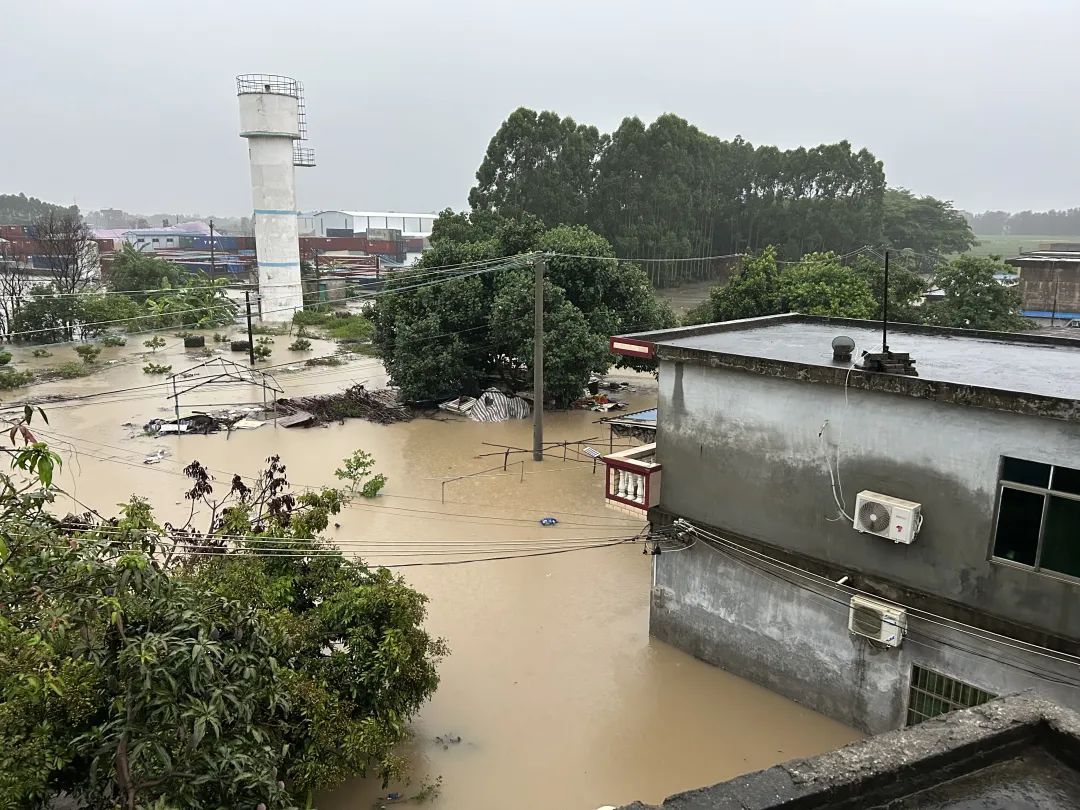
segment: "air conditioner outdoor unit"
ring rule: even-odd
[[[869,491],[863,491],[857,494],[853,524],[856,530],[892,540],[896,543],[910,544],[914,541],[922,525],[921,504]]]
[[[849,616],[849,631],[853,634],[864,637],[891,647],[899,647],[907,629],[907,618],[905,609],[857,595],[851,598]]]

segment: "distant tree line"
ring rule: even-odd
[[[73,205],[68,207],[52,204],[33,197],[28,197],[22,193],[18,194],[0,194],[0,225],[31,225],[36,221],[44,217],[66,215],[74,219],[79,219],[79,208]]]
[[[872,253],[843,258],[832,252],[807,254],[795,262],[779,262],[772,246],[745,258],[741,271],[726,284],[713,287],[707,300],[687,314],[684,323],[695,324],[796,312],[816,316],[873,319],[882,318],[885,283],[883,257]],[[932,283],[934,294],[929,300],[923,298],[931,284],[922,273],[918,257],[900,252],[891,260],[888,281],[889,316],[892,321],[940,326],[997,331],[1016,331],[1031,328],[1031,323],[1020,315],[1021,303],[1017,288],[1001,284],[996,278],[1010,269],[998,258],[963,255],[937,266]]]
[[[947,202],[887,187],[882,163],[866,148],[855,150],[848,141],[784,150],[771,146],[755,146],[740,137],[725,141],[707,134],[677,116],[668,113],[647,126],[638,118],[626,118],[611,135],[552,113],[521,108],[513,112],[491,139],[468,200],[474,215],[495,214],[509,218],[531,213],[549,227],[562,224],[585,225],[609,240],[618,256],[656,259],[751,252],[773,244],[781,257],[796,258],[810,252],[832,250],[843,254],[869,244],[909,249],[937,257],[968,249],[975,240],[962,215]],[[645,265],[653,285],[662,286],[670,280],[671,266],[656,262]],[[703,262],[690,277],[714,278],[714,268]]]
[[[993,235],[1024,234],[1076,237],[1080,236],[1080,206],[1068,209],[1037,212],[1028,210],[1016,213],[997,210],[974,214],[965,212],[964,216],[975,234],[980,235]]]

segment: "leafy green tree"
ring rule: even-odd
[[[922,323],[925,314],[921,306],[923,297],[929,285],[929,278],[914,269],[925,265],[916,257],[909,257],[901,250],[890,255],[888,308],[890,321],[906,323]],[[884,289],[884,265],[883,260],[866,256],[857,256],[851,267],[869,284],[876,307],[870,317],[881,320]]]
[[[51,214],[72,216],[77,218],[79,214],[78,206],[71,206],[67,207],[48,203],[33,197],[28,197],[23,193],[18,194],[0,194],[0,220],[6,224],[29,225]]]
[[[687,314],[687,323],[716,322],[778,314],[784,311],[782,301],[775,247],[768,246],[758,254],[745,257],[741,271],[726,284],[713,287],[708,300]]]
[[[607,139],[595,127],[577,124],[569,117],[563,118],[550,111],[539,112],[519,107],[501,125],[489,144],[483,161],[476,174],[477,184],[469,194],[469,203],[474,210],[497,212],[504,217],[515,218],[525,213],[535,214],[547,225],[583,223],[595,180],[595,162]]]
[[[435,667],[446,646],[422,630],[426,599],[385,570],[373,571],[317,538],[344,503],[343,493],[330,489],[293,494],[277,457],[250,488],[237,477],[216,501],[211,476],[197,461],[188,466],[193,517],[202,506],[210,516],[206,527],[158,525],[147,502],[134,496],[114,519],[97,524],[91,515],[59,522],[46,511],[55,494],[54,473],[61,460],[29,432],[30,409],[13,429],[27,444],[12,454],[21,479],[0,474],[0,769],[0,807],[46,806],[63,794],[88,807],[310,807],[314,790],[334,787],[355,775],[401,776],[406,764],[396,751],[406,734],[406,724],[437,686]]]
[[[1004,286],[995,279],[995,274],[1007,273],[1011,269],[997,257],[977,257],[964,254],[938,270],[933,283],[944,293],[944,298],[925,305],[927,322],[942,326],[999,331],[1017,331],[1031,328],[1031,323],[1020,314],[1021,302],[1018,290]]]
[[[77,297],[58,295],[52,285],[37,285],[31,288],[29,299],[23,303],[15,316],[13,323],[15,338],[18,342],[49,343],[71,340],[74,336],[78,319],[77,306]]]
[[[531,388],[533,283],[531,264],[537,254],[550,253],[545,289],[545,373],[548,393],[560,407],[580,395],[591,374],[605,372],[616,359],[605,350],[609,335],[674,325],[671,309],[653,299],[647,277],[636,267],[613,259],[610,243],[583,226],[559,226],[546,230],[537,218],[528,216],[473,226],[471,221],[454,214],[451,226],[457,238],[440,237],[422,257],[417,273],[397,274],[375,307],[373,344],[405,399],[425,401],[478,393],[494,382],[513,392]],[[424,268],[496,259],[506,256],[505,266],[474,269],[464,268],[437,285],[421,286]]]
[[[866,280],[852,268],[842,264],[835,253],[812,253],[806,255],[796,264],[784,269],[780,276],[780,290],[787,310],[816,316],[856,318],[868,318],[873,314],[877,306],[870,286]]]
[[[146,304],[148,314],[152,316],[159,326],[179,326],[203,329],[232,324],[236,316],[238,304],[228,296],[228,278],[211,279],[205,272],[186,273],[176,291],[158,293],[149,297]]]
[[[881,240],[885,179],[882,164],[867,150],[854,150],[847,141],[789,150],[768,146],[756,147],[739,137],[727,142],[702,132],[680,117],[665,113],[647,126],[638,118],[626,118],[610,137],[551,113],[519,109],[497,130],[477,174],[478,183],[469,198],[473,216],[495,214],[515,219],[526,212],[537,216],[547,225],[585,223],[613,244],[618,255],[645,259],[651,282],[657,287],[720,277],[727,267],[716,260],[665,264],[658,259],[740,253],[775,244],[780,255],[793,257],[830,248],[844,253]]]
[[[976,242],[973,232],[962,212],[956,210],[950,202],[927,196],[918,197],[905,188],[890,188],[885,191],[883,202],[883,233],[886,246],[895,249],[908,249],[927,257],[930,264],[925,269],[930,269],[947,254],[962,253],[970,249]]]
[[[114,329],[137,331],[147,326],[149,321],[144,306],[132,298],[124,295],[97,293],[88,293],[78,297],[75,311],[79,332],[83,338],[94,338]]]
[[[178,265],[156,255],[137,251],[129,244],[125,243],[113,259],[105,276],[105,282],[110,290],[133,294],[133,298],[140,299],[142,291],[163,289],[177,286],[186,274]]]

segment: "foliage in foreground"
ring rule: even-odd
[[[63,793],[90,807],[309,807],[312,794],[356,775],[400,776],[406,765],[395,753],[410,719],[438,684],[435,666],[446,646],[422,630],[426,599],[388,571],[347,558],[318,536],[346,502],[346,493],[331,489],[293,494],[277,457],[250,487],[237,475],[219,496],[210,473],[196,461],[189,465],[191,515],[210,514],[206,527],[158,525],[147,502],[135,496],[107,521],[90,514],[58,520],[47,509],[58,491],[52,477],[61,460],[33,436],[26,421],[15,428],[27,445],[13,454],[18,473],[0,476],[0,793],[0,807],[44,806]],[[360,487],[371,468],[355,469]]]

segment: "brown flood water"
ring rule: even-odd
[[[640,799],[656,803],[667,795],[802,756],[815,754],[859,738],[855,731],[648,637],[649,558],[636,543],[523,559],[400,568],[407,580],[430,597],[429,629],[448,640],[452,654],[441,664],[441,687],[416,721],[409,752],[416,764],[411,786],[389,786],[409,794],[441,775],[442,795],[428,806],[444,810],[493,810],[504,807],[585,810]],[[445,484],[447,504],[441,503],[441,480],[501,465],[501,458],[477,458],[485,441],[529,447],[530,422],[491,424],[426,419],[385,427],[357,420],[324,428],[288,430],[271,426],[225,435],[148,438],[123,425],[172,415],[163,383],[156,388],[46,406],[52,426],[40,431],[66,457],[62,483],[77,499],[108,514],[133,492],[152,500],[160,520],[186,517],[181,468],[195,458],[216,471],[224,490],[228,473],[255,474],[268,454],[281,454],[294,485],[334,484],[333,470],[354,448],[370,451],[389,481],[383,497],[348,508],[329,535],[373,563],[394,564],[470,559],[526,549],[552,549],[634,535],[643,526],[603,507],[602,476],[588,464],[554,458]],[[339,390],[351,381],[384,384],[380,366],[368,357],[343,366],[279,373],[287,396]],[[93,394],[155,382],[132,361],[135,346],[110,352],[122,362],[91,378],[38,385],[32,394]],[[546,437],[550,442],[589,438],[602,451],[608,439],[594,412],[546,414]],[[322,810],[369,810],[384,791],[374,780],[357,780],[319,799]],[[261,400],[258,389],[237,385],[183,400],[186,405]],[[655,383],[647,377],[634,377],[633,407],[647,407],[655,403]],[[203,359],[171,346],[154,359],[181,370]],[[294,359],[280,337],[271,364]],[[143,465],[143,458],[162,447],[169,455],[157,465]],[[433,738],[450,733],[462,740],[445,748]],[[546,529],[536,521],[551,514],[561,522]],[[82,511],[79,505],[64,497],[56,508]],[[313,354],[328,353],[329,345],[319,342]],[[34,364],[17,351],[16,364]],[[9,392],[7,403],[27,392]]]

